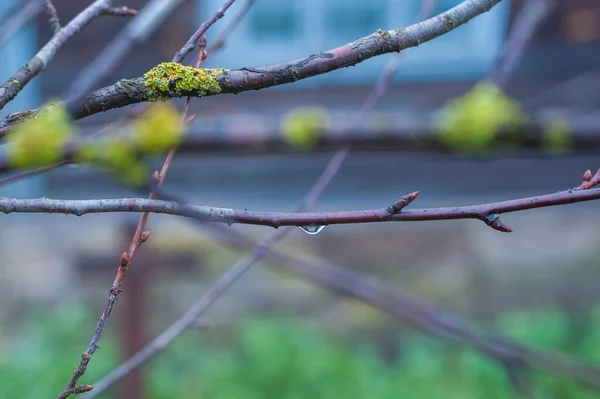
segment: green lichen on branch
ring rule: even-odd
[[[144,75],[144,85],[150,89],[149,97],[149,101],[165,101],[171,98],[187,95],[202,96],[220,93],[222,89],[216,78],[223,73],[224,69],[218,68],[213,69],[189,67],[173,62],[164,62],[153,68]]]
[[[49,104],[44,112],[38,113],[9,131],[6,138],[9,147],[7,158],[11,168],[18,169],[48,165],[60,161],[64,154],[64,149],[74,132],[74,128],[67,112],[60,103]]]

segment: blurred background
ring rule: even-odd
[[[407,51],[388,89],[372,113],[350,124],[392,55],[379,56],[351,68],[267,90],[192,100],[190,114],[197,114],[189,135],[197,140],[177,156],[164,187],[192,203],[257,210],[293,211],[342,143],[352,142],[350,157],[314,207],[315,211],[384,208],[408,192],[421,191],[413,207],[466,205],[555,192],[579,185],[584,170],[600,168],[600,3],[595,0],[505,0],[489,12],[438,39]],[[506,398],[519,397],[500,365],[479,353],[424,334],[406,321],[319,287],[263,261],[237,282],[202,319],[211,327],[190,329],[159,355],[113,387],[103,398],[396,398]],[[593,202],[503,215],[502,219],[515,232],[502,234],[476,221],[455,221],[332,226],[313,236],[296,229],[277,249],[304,259],[321,258],[380,279],[392,288],[530,346],[572,355],[600,366],[600,278],[597,204]],[[0,397],[31,398],[59,394],[93,334],[122,252],[127,248],[139,214],[109,214],[84,216],[10,214],[0,217]],[[149,224],[151,238],[138,252],[100,346],[82,382],[92,384],[166,328],[212,285],[215,279],[246,252],[221,245],[200,226],[180,218],[152,215]],[[420,0],[325,1],[321,0],[257,0],[220,52],[210,54],[205,66],[236,68],[279,62],[337,47],[374,31],[411,25],[423,7]],[[437,131],[439,110],[469,92],[477,83],[497,73],[499,54],[520,18],[538,19],[511,72],[499,80],[506,96],[528,116],[521,128],[474,152],[447,145]],[[79,82],[103,62],[94,58],[130,23],[129,18],[99,17],[63,47],[49,66],[0,115],[39,106],[48,100],[77,92]],[[162,61],[170,60],[195,29],[221,6],[222,0],[186,0],[173,3],[164,20],[142,25],[146,31],[119,65],[91,88],[140,75]],[[77,199],[145,196],[100,170],[84,167],[64,167],[46,174],[0,187],[0,196]],[[41,1],[4,0],[0,5],[0,78],[7,79],[52,36]],[[597,398],[600,393],[553,374],[533,373],[534,398]],[[286,133],[285,119],[297,112],[326,112],[328,122],[315,139],[297,140]],[[78,121],[82,134],[95,131],[129,112],[122,108]],[[209,47],[246,2],[239,0],[207,34]],[[88,2],[55,0],[62,23],[72,19]],[[236,225],[232,228],[262,240],[272,229]],[[434,1],[435,15],[461,2],[457,0]],[[149,1],[129,0],[117,3],[142,10]],[[156,169],[162,159],[148,161]]]

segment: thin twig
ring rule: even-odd
[[[130,244],[128,251],[122,254],[116,276],[111,287],[105,308],[98,322],[96,330],[86,351],[82,354],[80,362],[73,374],[69,382],[57,399],[61,399],[66,398],[72,394],[77,392],[78,387],[76,385],[78,381],[85,373],[90,360],[94,353],[98,348],[98,343],[101,338],[106,322],[110,316],[119,295],[122,291],[123,283],[130,265],[137,251],[145,241],[149,238],[150,232],[145,230],[146,225],[149,217],[149,212],[144,212],[141,216]],[[147,200],[151,201],[157,197],[157,191],[163,183],[170,168],[176,152],[176,148],[172,148],[168,154],[164,162],[160,172],[157,171],[152,175],[154,182]],[[202,47],[198,60],[199,65],[204,59],[204,52]],[[188,107],[186,106],[182,113],[182,120],[186,120]],[[91,390],[94,387],[86,385],[86,392]],[[204,32],[213,24],[206,25]],[[217,12],[222,14],[221,9]]]
[[[181,49],[177,51],[172,60],[174,62],[181,63],[186,57],[194,48],[197,42],[216,21],[224,17],[226,11],[237,0],[227,0],[206,22],[202,23],[198,29],[189,39]]]
[[[517,66],[525,51],[541,25],[551,13],[556,4],[556,0],[527,0],[515,18],[512,28],[504,44],[499,57],[488,77],[493,82],[499,86],[505,86],[511,74]]]
[[[56,34],[60,31],[61,27],[60,21],[57,12],[56,8],[54,5],[52,0],[45,0],[46,7],[46,11],[49,22],[50,25],[54,34]]]
[[[402,60],[407,53],[406,51],[397,54],[393,54],[384,68],[377,81],[363,103],[362,107],[355,119],[355,124],[365,117],[365,115],[373,110],[381,98],[387,91],[391,83],[394,76],[400,65]],[[439,0],[421,0],[421,7],[416,18],[417,22],[429,17],[433,12]]]
[[[252,249],[252,252],[237,262],[222,275],[213,286],[194,303],[185,314],[151,342],[132,357],[111,372],[105,377],[93,385],[94,389],[89,396],[91,398],[96,396],[137,367],[160,352],[172,341],[188,328],[193,327],[200,316],[238,279],[254,264],[265,256],[266,252],[293,230],[288,228],[277,231]],[[306,195],[298,209],[301,211],[312,205],[336,175],[348,154],[348,148],[343,148],[332,158],[325,170]]]
[[[69,165],[70,161],[64,161],[50,165],[41,167],[27,171],[8,176],[0,179],[0,187],[13,182],[27,178],[39,175],[58,168],[65,165]]]
[[[245,17],[248,12],[251,8],[255,0],[246,0],[246,1],[243,7],[236,15],[226,28],[222,32],[220,36],[214,41],[207,51],[211,54],[219,50],[223,47],[226,42],[228,38],[241,22]]]

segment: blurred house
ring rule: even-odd
[[[355,142],[350,159],[318,203],[317,209],[359,209],[386,206],[408,191],[421,190],[418,207],[468,204],[557,191],[577,185],[584,169],[600,167],[599,158],[582,148],[557,157],[540,156],[536,151],[500,153],[485,157],[448,154],[438,147],[420,146],[419,139],[432,134],[434,113],[448,100],[462,94],[488,74],[525,0],[504,1],[490,12],[436,40],[407,51],[392,84],[377,106],[374,116],[346,132],[343,128],[359,108],[391,55],[371,59],[355,67],[268,90],[193,100],[191,112],[197,115],[190,134],[198,138],[198,146],[177,157],[166,186],[198,203],[266,210],[292,210],[326,164],[329,154],[349,135]],[[588,276],[582,265],[589,261],[600,238],[589,212],[593,205],[586,204],[505,216],[505,222],[515,229],[514,235],[502,235],[474,221],[328,228],[316,238],[298,234],[292,238],[289,251],[314,252],[349,265],[383,275],[432,300],[457,299],[449,306],[465,311],[465,300],[456,295],[478,275],[498,281],[499,290],[477,291],[492,301],[549,303],[556,300],[556,286],[568,292],[565,276]],[[522,58],[505,91],[515,99],[533,104],[527,109],[535,122],[559,115],[567,117],[575,134],[597,143],[600,136],[600,4],[594,0],[560,0]],[[210,56],[206,65],[233,68],[278,62],[339,46],[380,28],[396,28],[411,24],[420,10],[419,0],[318,1],[257,0],[222,52]],[[57,300],[62,290],[76,284],[83,293],[91,286],[104,291],[112,278],[90,279],[76,272],[90,253],[114,254],[115,263],[126,245],[120,233],[124,220],[135,220],[135,215],[93,215],[81,219],[54,215],[12,215],[0,218],[0,274],[11,290],[0,290],[3,296]],[[67,91],[73,78],[129,20],[125,18],[101,17],[66,44],[29,92],[18,95],[19,108],[36,106]],[[185,1],[149,39],[130,53],[122,65],[99,85],[106,85],[124,77],[138,76],[161,61],[170,60],[195,28],[221,5],[222,0]],[[99,171],[83,168],[63,168],[47,174],[22,191],[6,187],[15,196],[43,195],[58,198],[90,198],[140,196]],[[324,137],[320,146],[310,152],[291,150],[281,138],[280,123],[287,111],[300,106],[322,106],[329,111],[336,134]],[[52,35],[43,15],[1,49],[0,73],[7,77]],[[152,216],[153,238],[148,245],[201,248],[191,240],[199,238],[172,218]],[[92,131],[127,111],[118,109],[80,121],[81,130]],[[77,0],[55,0],[62,21],[68,21],[84,6]],[[240,0],[208,34],[209,45],[227,25],[227,19],[243,6]],[[243,286],[258,297],[263,274]],[[540,282],[540,266],[555,265],[552,276]],[[598,282],[596,278],[578,278],[592,293]],[[458,4],[459,0],[441,0],[436,13]],[[128,6],[141,8],[143,0],[126,0]],[[195,288],[177,300],[198,294]],[[444,290],[430,289],[440,282]],[[522,285],[511,284],[517,276]]]

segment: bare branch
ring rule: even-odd
[[[185,44],[173,57],[172,62],[181,63],[186,57],[194,48],[195,45],[211,26],[218,20],[224,17],[225,13],[230,6],[236,1],[234,0],[227,0],[207,21],[200,25],[198,29],[189,39]]]
[[[309,280],[317,285],[365,302],[399,319],[423,333],[445,341],[459,343],[477,350],[483,355],[500,362],[511,373],[528,368],[536,368],[567,377],[573,380],[600,389],[600,369],[596,366],[562,354],[549,354],[524,346],[504,337],[483,332],[467,320],[455,314],[449,313],[422,302],[418,299],[397,290],[393,291],[382,284],[373,276],[342,267],[331,262],[317,259],[311,260],[299,259],[271,248],[263,248],[265,256],[275,267],[289,271]],[[200,223],[196,225],[209,233],[213,238],[232,247],[248,250],[255,250],[256,242],[241,232],[216,224]],[[156,353],[151,347],[158,339],[151,344],[94,385],[100,392]],[[174,200],[184,203],[183,199],[169,195]],[[157,344],[159,350],[165,348]]]
[[[52,38],[25,66],[20,69],[0,87],[0,109],[4,108],[6,104],[12,100],[32,79],[45,69],[50,62],[61,47],[91,21],[99,16],[107,13],[111,8],[112,0],[97,0],[79,14],[64,27],[59,30]]]
[[[573,189],[556,193],[478,205],[421,209],[403,209],[400,213],[391,214],[387,207],[378,209],[354,211],[294,213],[274,212],[258,212],[241,209],[222,208],[179,203],[170,201],[135,198],[91,200],[56,200],[44,198],[30,199],[0,198],[0,213],[60,213],[80,216],[91,213],[146,212],[176,215],[206,222],[216,222],[230,225],[235,223],[268,226],[277,228],[284,226],[324,226],[338,224],[347,224],[412,221],[476,219],[490,224],[496,215],[546,207],[570,204],[600,199],[600,189],[579,190]]]
[[[229,36],[235,29],[244,18],[253,5],[255,0],[246,0],[246,1],[243,7],[229,24],[223,31],[220,35],[207,50],[208,53],[213,53],[219,50],[223,47]]]
[[[217,77],[218,90],[186,91],[172,91],[163,94],[173,98],[194,96],[198,97],[255,90],[293,82],[354,65],[376,56],[399,51],[413,47],[436,38],[460,26],[498,4],[502,0],[469,0],[461,3],[455,7],[437,16],[405,28],[385,31],[381,30],[338,48],[294,60],[267,66],[234,70],[226,70]],[[98,113],[136,103],[155,100],[151,89],[145,85],[145,77],[124,80],[92,92],[84,98],[78,98],[67,101],[66,105],[74,119],[79,119]],[[6,117],[0,124],[0,131],[5,131],[11,125],[35,114],[34,112],[20,118]],[[178,54],[184,54],[187,50],[182,49]],[[177,60],[181,57],[177,55],[173,60]]]

